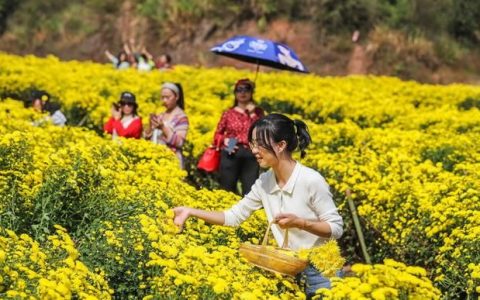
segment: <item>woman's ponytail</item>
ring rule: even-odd
[[[308,131],[307,125],[302,120],[293,120],[284,115],[276,113],[272,113],[258,120],[250,127],[248,137],[249,142],[255,141],[261,147],[276,155],[272,142],[277,143],[284,141],[287,143],[286,150],[289,154],[293,153],[298,147],[301,150],[301,158],[304,158],[306,154],[305,150],[311,142],[311,137]],[[252,135],[255,128],[255,136]]]
[[[293,120],[295,128],[296,136],[298,140],[298,146],[301,152],[301,158],[305,157],[306,153],[305,149],[308,147],[311,142],[311,137],[308,131],[307,125],[302,121],[300,120]]]

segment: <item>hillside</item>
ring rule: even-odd
[[[107,48],[114,53],[120,51],[123,43],[146,46],[152,54],[170,53],[176,64],[200,65],[213,67],[226,65],[253,69],[252,65],[240,63],[231,59],[218,57],[208,52],[211,46],[236,34],[246,34],[273,39],[290,45],[312,72],[321,75],[368,74],[387,75],[431,83],[446,83],[457,82],[480,83],[480,54],[478,49],[480,26],[480,5],[470,0],[457,1],[454,5],[448,1],[440,1],[432,8],[429,0],[404,1],[364,0],[345,0],[335,3],[328,1],[293,0],[271,1],[196,1],[125,0],[121,2],[92,0],[84,2],[74,1],[59,3],[52,1],[23,1],[20,5],[17,1],[0,0],[0,50],[16,54],[34,54],[38,56],[53,54],[63,59],[92,60],[98,62],[108,62],[104,52]],[[356,43],[352,43],[352,33],[359,29],[360,37]]]

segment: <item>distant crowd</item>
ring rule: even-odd
[[[173,68],[171,55],[165,53],[155,58],[144,46],[140,47],[135,47],[124,44],[123,48],[116,56],[112,54],[109,50],[105,50],[105,54],[112,63],[116,69],[127,69],[132,68],[136,69],[140,71],[163,70],[169,70]]]

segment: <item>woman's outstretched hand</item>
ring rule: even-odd
[[[173,211],[175,215],[174,220],[174,224],[179,227],[180,231],[178,232],[182,232],[183,230],[184,224],[190,215],[190,208],[186,207],[175,207],[173,210]]]
[[[302,228],[304,220],[298,217],[294,214],[288,213],[281,213],[277,215],[276,215],[274,219],[275,224],[276,223],[283,229],[295,227],[296,228]]]

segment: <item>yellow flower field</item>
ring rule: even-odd
[[[220,190],[198,189],[191,185],[199,175],[194,168],[196,160],[212,139],[215,126],[223,110],[232,105],[232,86],[238,78],[252,77],[251,73],[228,69],[208,69],[179,66],[172,72],[139,73],[133,70],[117,71],[108,66],[87,62],[63,62],[54,57],[40,58],[0,54],[0,258],[0,297],[105,298],[115,297],[192,299],[279,299],[304,298],[303,293],[291,278],[284,278],[257,269],[238,256],[238,246],[245,241],[256,242],[265,229],[266,219],[261,211],[237,229],[209,225],[190,219],[183,234],[177,234],[170,208],[179,205],[190,205],[210,209],[225,209],[238,200],[238,196]],[[348,262],[358,262],[360,253],[344,193],[350,188],[363,223],[369,252],[376,266],[354,265],[356,276],[333,280],[333,292],[323,292],[324,298],[423,299],[450,299],[477,298],[480,292],[480,212],[480,88],[466,85],[431,86],[384,77],[325,78],[283,72],[259,74],[255,99],[268,112],[282,112],[306,120],[314,142],[302,162],[323,174],[331,186],[346,227],[344,237],[339,242]],[[114,142],[98,135],[111,107],[124,89],[137,94],[141,117],[162,110],[158,88],[162,81],[182,82],[190,124],[185,151],[188,165],[186,172],[178,169],[174,156],[169,150],[146,141],[122,140]],[[33,120],[40,118],[21,104],[33,88],[45,89],[61,104],[71,126],[60,128],[49,125],[33,126]],[[82,270],[77,277],[70,275],[76,267]],[[23,245],[14,244],[21,238]]]

